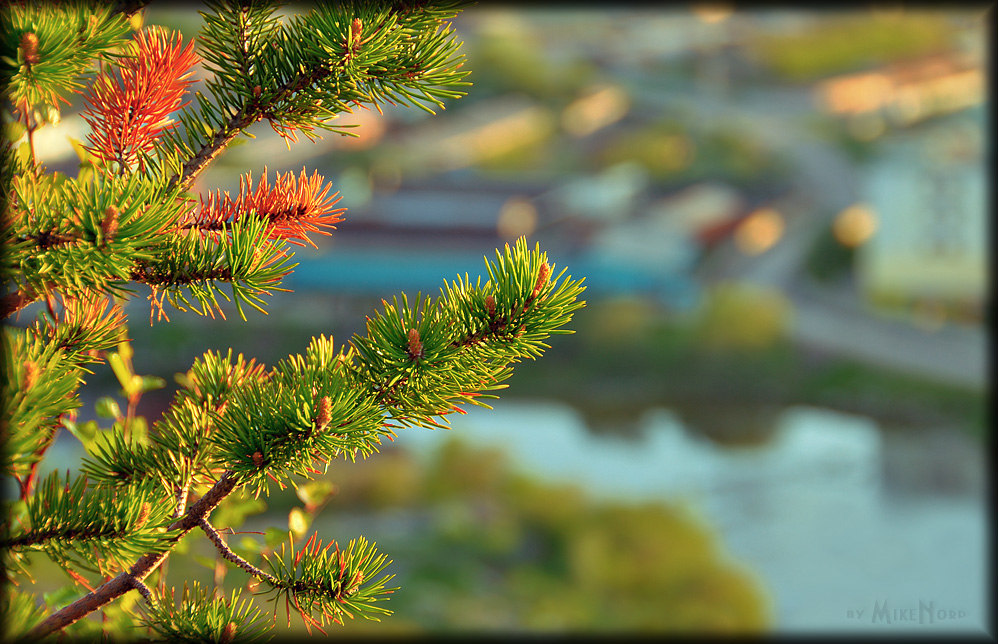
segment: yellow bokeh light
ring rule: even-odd
[[[834,237],[841,243],[849,247],[855,247],[864,243],[876,232],[877,226],[876,216],[870,208],[862,204],[854,204],[841,212],[834,220],[832,229]]]
[[[686,168],[691,164],[695,156],[695,146],[691,140],[687,136],[679,134],[669,136],[662,141],[662,150],[663,164],[668,171],[678,171]]]
[[[630,105],[628,97],[622,89],[614,86],[605,86],[595,90],[569,104],[563,111],[561,118],[562,127],[570,134],[577,137],[586,136],[621,119],[626,115]]]
[[[779,241],[783,234],[785,226],[782,215],[773,208],[764,207],[756,210],[751,213],[743,220],[735,231],[734,238],[736,244],[740,250],[749,255],[757,255],[766,251]]]
[[[536,228],[537,220],[537,210],[533,203],[528,199],[521,197],[512,197],[503,204],[498,215],[497,230],[501,238],[512,240],[522,236],[530,236]]]
[[[733,7],[726,4],[696,4],[691,7],[692,12],[702,21],[709,24],[719,23],[728,18],[733,12]]]

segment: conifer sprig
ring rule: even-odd
[[[282,546],[280,551],[264,558],[276,580],[269,591],[274,593],[275,604],[284,599],[289,626],[292,605],[301,617],[310,633],[313,626],[325,634],[321,627],[329,623],[343,624],[343,617],[353,619],[355,614],[374,621],[380,621],[379,616],[391,615],[391,611],[376,604],[398,589],[384,587],[395,575],[386,575],[376,578],[390,562],[384,554],[378,553],[374,544],[361,537],[350,541],[343,551],[334,541],[324,545],[315,532],[304,546],[296,551],[293,537],[289,536],[288,549]]]
[[[269,242],[271,225],[267,219],[254,213],[239,218],[230,224],[222,223],[222,235],[206,236],[194,228],[165,236],[162,241],[168,250],[149,261],[137,262],[130,274],[131,280],[149,285],[153,292],[152,297],[162,315],[168,319],[162,307],[164,300],[180,311],[191,310],[199,314],[214,317],[216,311],[224,320],[225,314],[218,298],[235,303],[239,315],[245,320],[244,304],[264,313],[264,297],[275,291],[288,291],[279,286],[282,279],[297,265],[288,263],[289,257],[282,248]],[[231,298],[217,283],[228,284],[232,294]]]
[[[200,60],[190,42],[184,47],[180,33],[167,34],[165,29],[150,26],[136,36],[128,58],[123,59],[118,68],[97,77],[84,94],[87,107],[81,115],[91,127],[89,151],[93,158],[106,165],[113,163],[123,172],[139,159],[141,153],[148,154],[156,148],[164,131],[177,125],[169,116],[186,105],[183,101],[185,91],[193,82],[193,68]]]
[[[442,98],[459,98],[467,71],[460,71],[464,54],[457,54],[460,44],[444,21],[454,17],[463,3],[443,2],[406,6],[364,2],[322,3],[305,15],[294,16],[286,25],[276,13],[279,2],[238,3],[209,1],[199,45],[206,68],[214,74],[206,83],[207,95],[195,93],[196,109],[181,116],[185,126],[183,135],[169,133],[167,138],[179,156],[163,162],[178,169],[172,181],[187,187],[225,146],[252,124],[265,118],[277,133],[295,143],[299,132],[312,139],[317,129],[347,134],[350,129],[338,126],[334,119],[360,105],[394,104],[443,107]]]
[[[133,279],[134,266],[138,263],[152,260],[161,254],[166,231],[174,227],[182,211],[179,191],[156,186],[140,176],[99,176],[87,181],[52,174],[34,175],[15,176],[8,206],[13,223],[8,232],[11,244],[5,248],[0,269],[5,280],[37,299],[58,292],[73,297],[85,297],[95,291],[117,296],[128,296],[127,283]]]
[[[229,596],[219,596],[194,581],[190,587],[185,583],[179,603],[175,599],[174,591],[170,589],[168,595],[159,600],[143,606],[141,624],[156,634],[155,641],[180,643],[199,642],[215,642],[222,644],[233,642],[251,642],[269,639],[269,626],[260,609],[254,606],[250,598],[243,598],[240,590],[233,590]]]
[[[129,28],[127,20],[106,3],[89,0],[69,0],[61,3],[9,3],[2,11],[2,19],[5,26],[0,57],[0,84],[7,88],[7,98],[20,113],[25,114],[35,106],[46,106],[57,109],[58,102],[68,103],[66,96],[81,89],[93,60],[111,62],[125,44]]]
[[[264,558],[272,572],[265,572],[230,550],[208,518],[235,491],[252,496],[314,478],[334,459],[366,458],[404,427],[445,427],[448,415],[494,396],[517,361],[540,355],[550,334],[564,333],[584,288],[522,239],[487,265],[489,279],[446,281],[439,298],[399,295],[369,318],[367,332],[339,348],[324,334],[270,369],[237,355],[209,352],[196,360],[167,411],[151,427],[134,410],[141,393],[161,386],[162,380],[133,373],[121,304],[134,282],[151,288],[152,313],[167,305],[205,315],[225,315],[222,300],[263,311],[264,298],[276,291],[294,266],[288,245],[313,244],[312,234],[329,234],[342,217],[338,193],[316,173],[243,176],[237,196],[209,191],[197,204],[188,191],[206,165],[251,124],[264,120],[289,143],[323,130],[349,134],[335,119],[351,110],[397,104],[432,110],[464,93],[463,57],[450,24],[463,1],[321,3],[304,14],[282,19],[279,2],[211,0],[197,46],[210,77],[191,97],[198,54],[177,35],[152,26],[128,41],[125,17],[145,2],[123,0],[110,12],[99,3],[71,0],[49,8],[23,2],[5,11],[15,29],[3,37],[0,75],[12,85],[11,108],[23,124],[4,148],[3,177],[11,179],[0,229],[5,247],[0,266],[4,287],[0,313],[5,317],[40,299],[48,306],[27,329],[4,329],[0,437],[4,446],[4,472],[17,478],[22,499],[5,505],[4,566],[14,577],[26,572],[26,555],[40,552],[64,567],[77,584],[91,585],[76,569],[115,576],[48,616],[18,598],[4,604],[34,640],[62,630],[134,589],[143,594],[145,625],[163,639],[228,641],[261,634],[259,612],[238,595],[210,599],[199,586],[185,587],[182,600],[145,584],[184,537],[199,526],[224,558],[260,580],[286,609],[299,612],[309,630],[359,615],[371,619],[391,613],[380,605],[393,591],[383,570],[390,562],[362,537],[341,546],[312,537],[300,548],[295,541]],[[85,95],[88,145],[74,143],[82,163],[76,178],[46,171],[34,155],[34,132],[59,117],[55,102],[82,88],[96,61],[101,68]],[[128,400],[127,414],[103,398],[97,412],[115,420],[110,428],[75,421],[79,388],[90,366],[106,357]],[[60,428],[66,428],[85,445],[82,475],[52,475],[35,486],[39,465]]]
[[[32,551],[42,552],[68,570],[83,569],[106,575],[128,566],[137,558],[149,552],[158,552],[168,548],[166,525],[170,522],[169,507],[163,504],[158,491],[152,486],[133,487],[127,494],[109,488],[89,487],[85,475],[70,481],[68,474],[64,480],[58,472],[52,472],[28,499],[22,515],[11,515],[0,540],[0,547],[7,551],[9,564],[23,565],[23,556]]]
[[[40,461],[60,424],[60,417],[81,405],[76,396],[82,374],[78,365],[66,352],[27,330],[16,332],[5,329],[3,336],[3,357],[4,363],[0,417],[0,444],[3,448],[1,473],[22,483],[22,492],[36,464]]]
[[[221,191],[202,196],[199,209],[182,224],[184,228],[195,228],[203,233],[220,233],[225,225],[252,213],[269,221],[268,236],[275,240],[285,240],[302,247],[306,242],[315,247],[307,233],[329,234],[342,219],[345,208],[332,208],[341,198],[338,191],[330,195],[331,183],[323,184],[323,179],[316,170],[309,178],[304,168],[297,179],[292,172],[277,175],[273,185],[268,182],[266,166],[254,189],[251,172],[240,177],[238,197],[232,199],[227,192],[222,195]]]

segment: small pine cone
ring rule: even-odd
[[[496,308],[496,304],[494,296],[488,295],[485,299],[485,306],[487,311],[490,318],[495,318]]]
[[[531,295],[531,299],[536,298],[547,283],[551,270],[546,261],[541,266],[533,291]]]
[[[264,458],[261,452],[258,449],[251,457],[254,464],[257,468],[261,468],[264,463]]]
[[[38,367],[36,363],[32,361],[27,361],[25,364],[25,370],[24,389],[27,390],[32,388],[37,381],[38,371]]]
[[[407,335],[408,341],[408,354],[412,360],[418,360],[424,356],[423,345],[420,339],[419,333],[417,329],[414,328],[409,330]]]
[[[322,430],[328,425],[331,420],[331,399],[327,396],[323,396],[320,401],[317,415],[315,419],[315,425],[318,430]]]
[[[38,50],[39,41],[37,35],[32,32],[23,32],[20,38],[20,47],[24,53],[25,62],[30,66],[35,64],[39,61]]]
[[[103,234],[104,245],[110,243],[114,238],[118,230],[119,224],[118,216],[120,212],[114,206],[110,206],[106,209],[104,217],[101,223],[101,230]]]
[[[344,594],[345,597],[349,597],[357,592],[364,579],[363,571],[358,570],[357,572],[351,581],[351,585],[347,588]]]
[[[259,99],[261,95],[262,91],[262,89],[260,85],[255,85],[252,90],[253,96],[255,99]]]
[[[219,640],[220,644],[227,644],[232,641],[236,633],[237,625],[233,622],[229,621],[225,626],[220,636]]]
[[[351,24],[350,33],[352,46],[356,49],[359,45],[363,27],[363,24],[360,18],[354,18]]]

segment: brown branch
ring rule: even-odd
[[[167,550],[163,552],[149,553],[141,557],[127,572],[123,572],[87,595],[51,615],[27,634],[26,641],[40,640],[53,632],[59,631],[114,600],[132,589],[141,589],[142,583],[169,555],[171,551]],[[200,500],[190,507],[184,516],[169,526],[169,530],[179,530],[179,533],[170,538],[171,545],[175,545],[185,535],[197,526],[226,497],[237,487],[238,483],[232,472],[226,472]]]
[[[180,175],[175,175],[171,180],[168,186],[168,190],[173,188],[178,182],[184,190],[189,189],[194,180],[217,155],[221,153],[225,146],[245,128],[257,120],[256,114],[245,113],[241,112],[232,117],[222,130],[218,132],[190,159],[184,165]]]
[[[0,297],[0,319],[5,319],[41,298],[41,295],[27,289],[23,289],[10,294]]]
[[[178,184],[185,190],[189,189],[194,180],[205,168],[225,147],[233,139],[245,128],[264,117],[272,119],[273,114],[267,110],[254,99],[251,103],[246,105],[236,114],[190,159],[184,165],[180,175],[176,175],[170,180],[169,189]],[[317,66],[307,73],[291,78],[281,86],[270,101],[271,105],[277,104],[288,96],[297,92],[329,75],[331,72],[323,66]]]
[[[223,558],[235,564],[251,575],[272,584],[277,585],[279,582],[276,578],[254,566],[231,550],[207,519],[203,518],[199,523],[199,525],[215,546]]]
[[[149,4],[150,0],[119,0],[112,9],[112,12],[119,12],[124,14],[126,18],[130,18],[135,13],[143,9],[147,5]]]

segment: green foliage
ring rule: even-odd
[[[102,487],[89,487],[85,476],[70,481],[68,475],[64,483],[58,472],[54,472],[41,483],[23,506],[23,511],[14,510],[9,518],[13,521],[5,527],[0,543],[7,552],[7,565],[21,570],[24,554],[33,551],[42,552],[65,568],[89,570],[105,575],[117,568],[125,567],[134,559],[148,552],[156,552],[167,549],[170,535],[164,530],[170,522],[171,504],[164,502],[162,491],[152,486],[137,486],[125,491]]]
[[[29,332],[4,334],[4,377],[2,391],[2,418],[6,421],[3,446],[3,473],[8,476],[23,477],[36,465],[57,428],[59,415],[66,413],[80,405],[74,394],[80,383],[80,370],[66,354],[55,345],[44,342]],[[40,374],[52,374],[48,377],[40,378]]]
[[[116,54],[115,50],[124,44],[129,28],[127,20],[107,3],[90,0],[75,0],[56,4],[42,3],[27,3],[7,6],[1,15],[5,27],[0,46],[0,84],[7,88],[10,102],[57,109],[57,101],[67,102],[65,96],[81,88],[86,73],[95,59],[110,63]]]
[[[849,72],[865,65],[883,64],[892,60],[927,54],[941,49],[952,36],[952,30],[943,17],[931,11],[909,11],[895,16],[847,15],[823,16],[808,29],[790,34],[773,33],[762,36],[749,45],[754,56],[765,66],[793,81],[807,81],[831,74]]]
[[[189,193],[199,173],[251,124],[264,119],[290,142],[319,130],[347,134],[334,120],[358,106],[407,105],[429,110],[463,94],[462,54],[449,22],[464,3],[442,0],[427,3],[327,2],[285,19],[277,2],[209,2],[198,43],[209,76],[190,104],[183,103],[198,58],[181,37],[153,26],[128,39],[127,2],[113,10],[96,3],[19,4],[6,8],[0,72],[11,88],[4,132],[3,295],[0,300],[5,318],[35,302],[43,304],[26,328],[4,327],[0,436],[4,445],[3,473],[17,483],[18,499],[3,502],[4,635],[39,640],[51,635],[125,637],[141,632],[155,640],[224,642],[261,637],[269,629],[248,597],[220,595],[227,561],[252,576],[277,603],[300,613],[308,629],[360,615],[371,620],[387,614],[387,557],[361,536],[344,547],[305,534],[334,491],[328,482],[311,480],[333,460],[367,458],[400,427],[438,427],[446,416],[502,387],[514,362],[538,357],[581,306],[582,282],[553,272],[545,254],[520,240],[486,264],[489,280],[445,282],[438,299],[397,297],[369,319],[368,333],[339,348],[324,334],[270,368],[242,356],[210,350],[195,360],[163,416],[148,420],[136,411],[143,396],[167,385],[163,378],[135,373],[123,306],[137,284],[150,288],[150,322],[169,320],[164,307],[224,318],[228,301],[245,320],[247,306],[259,311],[295,265],[288,244],[311,243],[308,233],[329,234],[343,211],[319,175],[280,175],[273,183],[244,176],[238,198]],[[57,99],[83,90],[88,142],[73,142],[81,163],[76,177],[49,171],[35,159],[34,134],[58,121]],[[223,536],[263,509],[272,484],[297,487],[303,507],[290,508],[287,531],[268,526],[261,541],[244,535],[231,549]],[[166,557],[195,550],[189,533],[201,530],[216,556],[200,560],[214,570],[214,591],[186,582],[179,600],[166,580]],[[43,555],[76,584],[37,598],[7,591],[32,572],[34,554]],[[120,397],[98,397],[95,420],[77,423],[81,389],[94,366],[106,362],[120,386]],[[78,474],[41,474],[42,461],[62,428],[80,440],[86,452]],[[102,621],[82,619],[101,606]]]
[[[374,621],[380,621],[379,616],[388,615],[392,612],[375,604],[388,598],[383,596],[392,593],[398,588],[385,589],[385,584],[393,579],[395,575],[386,575],[375,582],[376,577],[391,561],[376,551],[375,544],[369,543],[362,537],[351,541],[342,552],[334,541],[324,546],[314,533],[303,547],[296,552],[293,538],[289,539],[288,549],[282,544],[281,550],[272,557],[264,556],[275,579],[271,587],[275,594],[274,601],[292,602],[306,625],[320,627],[328,623],[343,624],[343,617],[353,619],[355,613]],[[313,616],[316,611],[321,615],[318,620]]]
[[[175,187],[159,186],[136,173],[127,177],[99,175],[85,182],[55,173],[43,175],[25,174],[16,176],[11,187],[14,219],[18,224],[6,247],[1,270],[5,281],[13,281],[19,289],[37,293],[60,293],[79,298],[92,291],[127,297],[126,283],[139,277],[140,270],[151,274],[141,278],[154,285],[159,274],[148,263],[159,257],[183,257],[192,263],[201,259],[195,254],[178,255],[179,249],[170,247],[174,237],[163,233],[176,226],[181,213],[178,201],[181,192]],[[116,232],[110,235],[106,230],[109,212],[116,222]]]
[[[242,598],[240,591],[233,591],[228,598],[218,596],[194,582],[190,588],[185,584],[180,603],[176,605],[172,589],[165,601],[143,607],[141,623],[156,635],[156,641],[169,642],[212,642],[219,643],[232,641],[247,642],[266,640],[269,629],[259,608],[254,607],[250,600]]]

